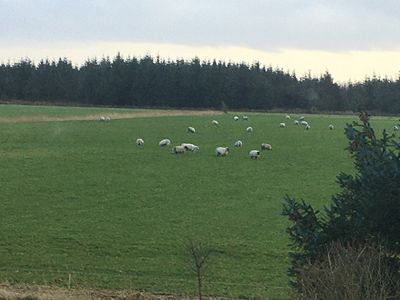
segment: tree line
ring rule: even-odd
[[[146,56],[142,58],[124,58],[119,54],[113,58],[89,59],[81,66],[75,66],[66,58],[54,61],[42,60],[37,64],[26,58],[14,63],[1,63],[0,68],[0,100],[17,100],[53,103],[71,103],[92,105],[155,107],[215,108],[268,110],[275,109],[299,109],[311,111],[359,111],[364,110],[388,113],[400,113],[400,76],[396,80],[376,77],[367,78],[362,82],[351,82],[340,85],[335,83],[329,71],[318,77],[314,77],[309,74],[298,78],[295,73],[286,72],[281,69],[263,66],[258,63],[251,64],[226,62],[213,60],[201,61],[197,57],[190,60],[164,60],[158,57]]]

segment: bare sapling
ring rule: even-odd
[[[191,259],[190,265],[190,269],[195,273],[197,279],[198,289],[199,300],[202,300],[202,293],[203,283],[205,275],[205,271],[207,263],[211,253],[211,249],[200,242],[196,242],[192,240],[189,240],[186,245],[186,250],[187,254]]]

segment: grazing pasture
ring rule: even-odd
[[[340,171],[353,172],[350,156],[344,149],[347,143],[342,130],[347,122],[355,121],[357,116],[305,115],[311,127],[308,131],[301,125],[293,125],[297,115],[292,114],[290,120],[285,118],[286,114],[247,113],[248,120],[243,120],[242,114],[236,113],[240,118],[236,122],[231,114],[222,115],[137,117],[101,122],[97,120],[85,120],[42,122],[0,122],[0,180],[1,184],[0,205],[0,281],[66,285],[70,273],[72,286],[143,290],[157,293],[196,294],[196,282],[188,267],[187,258],[184,254],[185,242],[190,239],[207,243],[213,252],[207,269],[204,290],[206,294],[236,297],[254,297],[282,299],[287,297],[288,240],[285,231],[288,222],[280,215],[283,197],[286,193],[306,199],[320,208],[329,201],[330,195],[336,191],[335,177]],[[0,117],[17,117],[25,113],[26,107],[0,105]],[[391,132],[398,118],[381,117],[372,119],[377,132],[384,128]],[[68,110],[68,114],[89,115],[95,113],[92,108],[55,108],[46,108],[56,114],[63,114],[63,109]],[[178,155],[171,153],[171,148],[182,143],[192,143],[199,146],[199,150]],[[259,159],[249,159],[249,150],[261,148],[261,143],[271,144],[273,151],[262,150]],[[229,154],[223,157],[216,157],[215,150],[219,145],[231,148]],[[43,108],[31,106],[29,114],[45,115]],[[165,138],[171,139],[171,145],[161,148],[158,143]],[[136,146],[137,137],[145,140],[142,147]],[[233,147],[236,140],[243,141],[242,147]],[[195,133],[187,132],[189,126],[196,128]],[[248,126],[254,127],[252,132],[245,131]],[[278,126],[281,122],[287,123],[283,129]],[[329,131],[328,124],[334,124],[334,129]],[[218,120],[216,127],[211,120]]]
[[[86,116],[106,113],[110,114],[115,113],[130,113],[133,111],[145,111],[147,110],[138,109],[134,110],[130,109],[112,108],[90,107],[81,107],[59,106],[46,106],[24,105],[2,104],[0,107],[0,117],[17,117],[40,116],[54,117],[77,116]]]

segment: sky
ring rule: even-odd
[[[114,57],[119,51],[124,57],[133,56],[142,57],[148,54],[168,59],[190,59],[194,57],[206,60],[215,58],[219,60],[252,63],[258,61],[262,64],[295,73],[300,77],[308,73],[317,76],[329,71],[337,82],[358,81],[374,75],[396,80],[400,73],[400,1],[396,0],[323,0],[317,1],[307,0],[138,0],[0,0],[0,62],[15,62],[27,57],[37,62],[41,59],[56,59],[64,56],[78,66],[89,58]]]

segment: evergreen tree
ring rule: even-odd
[[[294,251],[290,254],[292,265],[289,273],[294,277],[306,262],[312,262],[320,258],[332,242],[353,243],[365,244],[371,243],[383,245],[386,259],[393,261],[394,272],[399,274],[400,268],[400,217],[400,145],[394,135],[388,135],[384,130],[381,138],[376,137],[375,133],[369,122],[369,116],[365,113],[360,113],[361,123],[354,122],[348,125],[345,132],[349,142],[348,150],[352,154],[356,171],[355,175],[341,173],[337,178],[341,191],[333,196],[331,205],[326,210],[325,216],[321,217],[312,206],[303,201],[299,202],[287,195],[282,214],[289,217],[293,224],[288,230]]]
[[[75,67],[65,58],[56,61],[42,60],[36,65],[28,59],[24,59],[17,63],[0,64],[0,100],[22,100],[56,102],[74,102],[78,103],[126,106],[167,107],[219,108],[223,101],[229,108],[242,109],[299,109],[321,111],[336,111],[368,109],[379,112],[394,113],[400,112],[400,86],[399,77],[395,80],[383,79],[377,77],[367,78],[363,82],[338,85],[327,71],[321,78],[315,78],[308,74],[299,80],[295,74],[263,66],[258,62],[253,64],[224,62],[214,60],[201,62],[198,57],[188,61],[182,59],[165,61],[157,57],[146,56],[142,58],[124,58],[118,53],[114,58],[88,59],[81,67]]]

